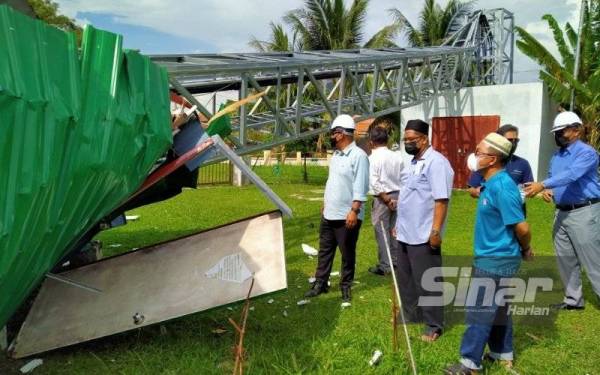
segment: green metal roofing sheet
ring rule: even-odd
[[[74,242],[133,193],[141,184],[156,161],[171,144],[171,136],[167,72],[135,51],[123,50],[121,36],[87,26],[84,32],[80,54],[73,35],[25,16],[6,6],[0,6],[0,192],[0,326],[4,325],[8,319],[48,272],[66,253]]]

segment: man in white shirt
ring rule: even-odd
[[[392,259],[395,259],[398,246],[396,239],[390,238],[390,234],[396,223],[396,204],[401,183],[400,177],[403,166],[403,161],[400,154],[391,150],[387,147],[388,141],[388,130],[395,126],[389,118],[379,117],[374,120],[369,131],[369,140],[372,151],[369,157],[369,185],[373,198],[371,217],[378,249],[378,264],[369,268],[369,272],[378,275],[388,275],[391,271],[391,266],[387,254],[385,245],[386,237],[391,251]]]

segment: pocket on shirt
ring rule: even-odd
[[[408,183],[407,187],[413,190],[417,190],[427,188],[429,187],[429,183],[428,179],[424,176],[420,176],[418,177],[412,178]]]

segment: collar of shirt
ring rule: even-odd
[[[416,164],[418,161],[425,160],[430,156],[432,152],[432,148],[430,144],[428,147],[421,157],[418,160],[415,155],[411,161],[412,164]]]
[[[568,154],[570,155],[571,154],[576,151],[577,147],[578,149],[581,143],[581,142],[579,139],[577,140],[566,147],[564,148],[559,149],[558,151],[561,155]]]
[[[356,147],[356,143],[354,141],[352,142],[342,150],[336,150],[335,153],[338,154],[343,155],[347,155]]]
[[[381,153],[388,149],[388,147],[386,146],[379,146],[371,149],[371,154]]]

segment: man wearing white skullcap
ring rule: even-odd
[[[490,133],[478,145],[475,154],[470,154],[467,163],[470,171],[482,173],[484,180],[478,201],[474,241],[474,259],[471,277],[471,285],[485,285],[490,282],[494,282],[494,294],[490,301],[487,296],[488,288],[475,288],[476,297],[474,303],[468,298],[466,304],[466,327],[460,347],[461,362],[445,369],[445,374],[473,374],[481,370],[482,359],[499,362],[507,367],[512,367],[513,355],[513,343],[512,322],[506,292],[507,287],[501,280],[512,277],[519,269],[522,258],[529,260],[533,255],[530,246],[531,236],[529,226],[525,220],[520,192],[514,181],[503,168],[511,153],[512,143],[498,133]],[[486,344],[490,351],[484,356]]]

